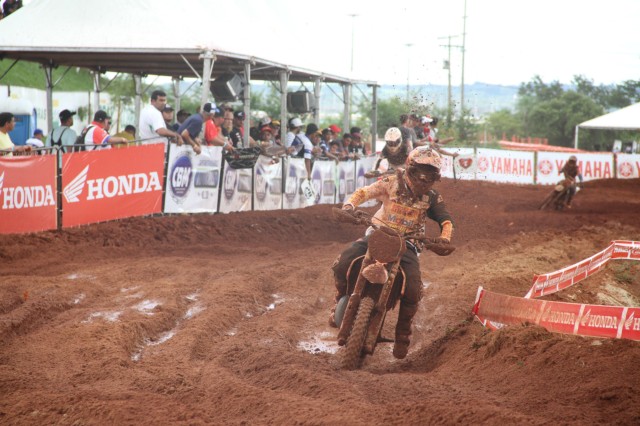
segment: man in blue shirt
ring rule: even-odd
[[[180,126],[177,133],[191,146],[196,154],[201,154],[201,141],[199,136],[202,131],[204,121],[212,118],[216,112],[220,113],[220,111],[214,103],[206,103],[203,107],[201,112],[189,116]]]

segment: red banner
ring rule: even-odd
[[[141,146],[129,147],[125,149],[114,149],[63,154],[62,188],[63,226],[68,227],[128,217],[138,216],[161,212],[164,162],[164,147],[161,143]]]
[[[633,340],[640,340],[640,308],[634,307],[611,306],[579,304],[527,299],[489,292],[480,287],[473,310],[474,315],[487,327],[497,329],[505,325],[521,324],[526,322],[539,325],[550,331],[568,334],[609,338],[623,338]]]
[[[34,232],[53,229],[57,227],[56,163],[56,155],[45,155],[41,156],[0,157],[0,234]]]

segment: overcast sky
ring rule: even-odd
[[[245,37],[255,43],[255,56],[278,61],[284,56],[286,63],[304,68],[388,84],[447,84],[448,73],[442,66],[448,55],[448,36],[452,36],[451,45],[462,46],[465,0],[407,0],[403,1],[339,0],[324,0],[317,2],[294,0],[211,0],[206,6],[220,4],[219,13],[211,16],[211,27],[201,29],[216,34],[216,21],[230,19],[237,24],[235,33],[222,32],[221,37]],[[582,75],[598,84],[617,84],[627,80],[640,80],[640,0],[466,0],[465,85],[477,82],[507,85],[518,85],[540,75],[544,82],[570,83],[574,75]],[[460,47],[451,47],[451,81],[454,86],[460,85],[462,56]],[[153,6],[170,13],[178,7],[189,9],[189,0],[154,0]],[[243,12],[224,16],[224,6],[227,1]],[[352,27],[354,31],[353,44],[353,73],[351,73],[352,43]],[[24,0],[25,5],[35,0]],[[178,24],[173,30],[181,31]],[[245,31],[243,21],[248,23]]]
[[[640,79],[640,0],[614,0],[604,1],[582,0],[467,0],[466,25],[465,83],[481,82],[494,84],[513,85],[529,81],[537,74],[546,82],[570,83],[574,75],[581,74],[600,85]],[[351,66],[351,31],[354,24],[354,75],[384,83],[406,83],[407,77],[412,84],[447,84],[447,71],[443,69],[443,61],[448,56],[446,36],[452,35],[451,44],[462,45],[464,0],[420,0],[375,2],[368,0],[327,0],[309,5],[305,1],[265,0],[274,12],[296,21],[298,34],[307,41],[308,48],[298,53],[301,63],[312,69],[327,67],[342,75],[349,74]],[[452,85],[459,85],[461,78],[461,48],[451,48]]]

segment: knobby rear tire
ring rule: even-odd
[[[552,190],[546,197],[538,209],[543,210],[549,206],[554,199],[558,192],[554,190]]]
[[[342,369],[352,370],[359,367],[361,360],[362,350],[369,325],[372,313],[375,303],[373,299],[368,296],[361,300],[353,327],[344,347],[339,353],[339,364]]]

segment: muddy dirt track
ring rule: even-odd
[[[394,360],[390,345],[380,345],[359,371],[341,371],[334,368],[335,330],[326,325],[334,289],[329,268],[337,254],[364,231],[361,227],[331,222],[329,205],[290,211],[138,218],[68,230],[21,236],[0,236],[0,424],[20,425],[37,424],[278,424],[640,424],[640,343],[559,335],[534,326],[515,327],[489,333],[469,315],[478,287],[522,297],[530,287],[533,274],[552,271],[599,252],[613,239],[640,240],[640,180],[588,182],[569,212],[535,210],[549,188],[444,180],[438,185],[456,222],[454,255],[441,258],[426,252],[421,258],[425,287],[408,359]],[[547,298],[553,300],[638,306],[640,298],[640,264],[618,260],[583,283]]]

